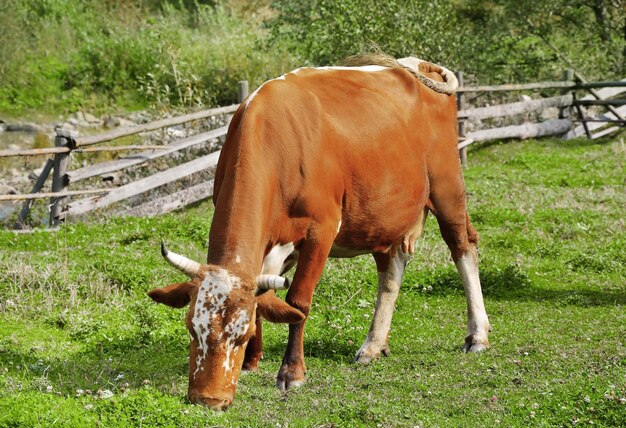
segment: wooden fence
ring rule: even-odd
[[[92,146],[129,136],[221,115],[231,115],[238,107],[238,103],[230,106],[218,108],[133,126],[122,127],[106,133],[89,136],[79,136],[71,132],[57,130],[54,148],[42,149],[0,151],[0,157],[54,155],[47,162],[29,194],[11,195],[0,195],[0,201],[24,201],[15,226],[16,230],[25,227],[32,202],[37,199],[50,199],[50,225],[55,226],[67,219],[118,203],[199,172],[208,170],[216,166],[220,150],[114,188],[76,189],[76,183],[89,178],[98,177],[158,159],[227,135],[229,116],[224,126],[163,145],[136,145],[97,147]],[[566,71],[562,81],[486,86],[463,86],[463,73],[458,73],[460,85],[457,95],[459,114],[459,149],[462,162],[467,164],[467,146],[479,142],[497,139],[517,138],[521,139],[553,135],[560,135],[569,138],[585,135],[589,138],[596,138],[619,130],[626,122],[626,100],[612,98],[626,91],[626,79],[614,82],[587,82],[574,72]],[[200,183],[118,212],[123,215],[156,215],[172,211],[210,197],[213,191],[213,179]],[[472,106],[480,95],[516,91],[542,91],[559,90],[559,95],[532,99],[526,96],[523,101],[479,107]],[[72,170],[68,169],[72,153],[88,153],[120,150],[138,152],[112,161],[97,163]],[[559,108],[558,117],[538,122],[527,122],[526,116],[544,111],[549,108]],[[485,121],[503,119],[514,121],[520,117],[517,124],[491,127]],[[248,94],[248,82],[240,82],[238,89],[238,101],[242,101]],[[41,192],[50,173],[52,177],[51,192]],[[589,115],[591,106],[608,110],[603,114]],[[588,95],[580,98],[576,95],[582,91],[588,91]],[[477,96],[473,100],[469,98],[469,93]],[[82,199],[74,200],[79,195]]]

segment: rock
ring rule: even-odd
[[[115,185],[119,184],[121,175],[120,172],[113,172],[111,173],[105,174],[101,176],[104,183],[108,185]]]
[[[120,119],[116,117],[109,116],[104,119],[103,124],[105,128],[114,128],[120,125]]]
[[[75,113],[75,117],[78,122],[85,122],[85,118],[82,112],[80,111],[78,111]]]
[[[77,126],[79,124],[79,120],[76,118],[70,117],[69,119],[68,117],[67,123],[72,124],[70,125]]]
[[[530,96],[523,94],[521,96],[521,100],[525,102],[533,101],[532,100],[532,98]]]
[[[100,120],[93,115],[89,113],[83,113],[84,119],[84,120],[90,124],[99,124],[100,122]]]
[[[120,127],[131,126],[136,126],[136,123],[130,120],[122,118],[119,118],[119,125]]]
[[[186,132],[184,130],[180,129],[168,128],[167,131],[166,131],[168,135],[174,138],[183,138],[186,136]]]
[[[28,178],[33,181],[36,181],[39,177],[41,174],[43,170],[43,168],[38,168],[32,171],[28,174]]]
[[[13,187],[9,185],[1,183],[0,184],[0,194],[5,195],[12,195],[17,194],[17,190]]]
[[[39,125],[31,123],[18,123],[14,124],[6,124],[4,129],[8,132],[41,132],[44,130]]]
[[[128,115],[128,119],[138,124],[148,123],[148,122],[152,121],[152,119],[151,115],[146,112],[142,111],[138,111],[140,112],[134,112]]]

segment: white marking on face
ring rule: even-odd
[[[239,339],[245,335],[248,330],[250,322],[250,317],[246,311],[240,310],[232,322],[226,325],[224,331],[226,342],[226,357],[224,361],[223,366],[226,372],[233,372],[235,362],[234,355],[239,351],[239,346],[234,345]]]
[[[241,264],[241,257],[238,255],[236,255],[235,262],[239,264],[240,262]]]
[[[211,325],[220,312],[222,317],[225,315],[225,303],[233,288],[241,288],[241,280],[236,276],[230,274],[224,269],[208,272],[199,287],[193,313],[192,321],[192,325],[198,341],[198,354],[196,358],[196,369],[194,373],[194,378],[198,371],[202,370],[201,365],[205,358],[208,351],[208,345],[207,340],[211,333]]]

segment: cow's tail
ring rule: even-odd
[[[453,96],[459,86],[457,78],[453,72],[442,66],[435,64],[414,57],[400,58],[397,61],[401,66],[409,71],[426,86],[438,92]],[[432,79],[420,73],[422,72],[434,72],[440,74],[445,82],[440,82]]]

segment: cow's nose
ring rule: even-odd
[[[191,403],[195,404],[199,404],[210,408],[214,410],[223,411],[227,409],[232,403],[233,399],[231,398],[219,398],[204,396],[203,395],[190,393],[188,398]]]

